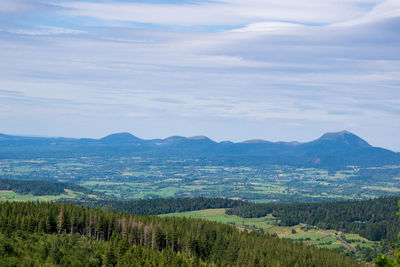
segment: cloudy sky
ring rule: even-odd
[[[307,141],[318,137],[325,132],[347,129],[361,136],[373,145],[400,151],[400,0],[215,0],[211,1],[189,0],[88,1],[66,0],[0,0],[0,132],[12,134],[78,137],[100,137],[113,132],[128,131],[142,138],[161,138],[173,135],[206,135],[218,141],[227,140],[238,141],[255,138],[277,141]]]

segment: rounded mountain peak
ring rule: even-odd
[[[198,140],[211,141],[213,142],[211,139],[206,136],[202,135],[197,135],[199,136],[192,136],[187,138],[190,140]]]
[[[367,142],[356,135],[348,131],[344,130],[343,131],[326,133],[317,140],[318,141],[329,141],[342,144],[345,145],[357,147],[369,147],[371,146]]]
[[[127,143],[139,142],[143,140],[127,132],[122,132],[124,133],[118,133],[112,134],[100,139],[101,142],[108,143],[112,143],[116,144]]]

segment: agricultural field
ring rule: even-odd
[[[61,199],[80,199],[85,196],[81,192],[77,192],[67,189],[65,189],[65,193],[64,194],[56,195],[49,195],[37,196],[30,194],[18,194],[12,191],[4,190],[0,190],[0,201],[55,201]],[[86,197],[91,197],[96,200],[96,196],[92,195],[86,195]]]
[[[229,224],[234,225],[240,228],[253,229],[262,229],[267,230],[273,226],[272,222],[276,222],[276,218],[269,216],[262,217],[258,218],[243,218],[236,216],[229,215],[225,214],[225,209],[208,209],[204,210],[192,211],[187,212],[177,213],[172,213],[160,215],[162,217],[166,216],[181,217],[189,217],[193,218],[210,220]]]
[[[236,216],[224,214],[226,209],[208,209],[206,210],[191,211],[187,212],[158,215],[162,217],[168,216],[179,217],[188,217],[213,221],[230,224],[235,226],[240,229],[246,229],[251,231],[255,230],[259,230],[267,233],[274,234],[282,238],[285,238],[301,242],[321,248],[338,249],[344,251],[356,253],[363,248],[375,249],[380,245],[379,242],[374,242],[355,234],[342,233],[334,230],[325,230],[303,224],[301,224],[289,227],[275,225],[279,221],[271,215],[259,218],[243,218]]]
[[[199,159],[184,159],[140,157],[91,157],[67,158],[53,158],[27,160],[5,159],[0,159],[0,178],[74,182],[90,189],[115,197],[125,199],[162,198],[175,197],[194,197],[198,196],[235,198],[257,202],[283,202],[287,203],[300,202],[313,202],[356,199],[364,199],[389,195],[400,195],[400,184],[398,180],[400,176],[400,166],[389,166],[377,168],[361,168],[354,166],[341,170],[330,170],[311,168],[299,168],[291,166],[266,165],[242,166],[232,166],[223,162],[218,162]]]

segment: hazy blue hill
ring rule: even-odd
[[[245,144],[264,144],[268,143],[269,144],[274,143],[272,142],[260,139],[250,139],[252,140],[247,140],[240,143]]]
[[[205,136],[184,137],[180,136],[172,136],[160,141],[149,141],[148,144],[149,145],[148,150],[150,153],[154,153],[157,155],[162,155],[190,157],[202,155],[214,154],[217,149],[218,151],[218,145],[219,144]]]
[[[162,144],[171,144],[176,143],[183,142],[188,138],[181,136],[173,136],[166,138],[162,140],[161,141]]]
[[[326,133],[318,139],[307,143],[304,143],[294,147],[294,152],[300,157],[308,159],[312,162],[319,165],[365,165],[378,165],[400,163],[400,158],[399,154],[383,148],[373,147],[364,140],[359,137],[358,136],[347,131],[340,131],[342,132],[330,133]]]
[[[5,141],[9,140],[7,141],[14,140],[19,140],[24,137],[14,136],[4,134],[0,134],[0,141]]]
[[[78,140],[76,139],[71,138],[55,137],[34,137],[18,136],[14,136],[10,135],[0,134],[0,147],[3,146],[43,146],[66,145],[70,145],[76,142]]]
[[[138,143],[142,143],[145,141],[129,133],[125,132],[123,133],[118,133],[112,134],[100,139],[99,141],[104,144],[127,144]]]
[[[344,149],[367,148],[372,147],[367,142],[356,135],[347,131],[340,131],[342,132],[326,133],[318,139],[314,141],[300,145],[303,146],[315,146],[327,148]]]
[[[349,165],[375,166],[393,164],[400,164],[400,154],[383,148],[373,147],[360,137],[347,131],[332,133],[326,133],[316,140],[304,143],[292,142],[271,142],[263,140],[252,140],[236,143],[226,141],[218,143],[205,136],[184,137],[180,136],[174,136],[163,139],[143,140],[129,133],[120,133],[112,134],[100,139],[87,139],[28,137],[15,136],[0,134],[0,157],[4,158],[11,157],[22,157],[49,156],[56,157],[94,155],[145,155],[155,157],[172,156],[184,158],[188,157],[193,158],[198,157],[207,158],[214,161],[230,162],[232,164],[282,164],[302,166],[317,166],[333,168]]]
[[[163,144],[168,144],[172,145],[181,144],[203,144],[207,145],[212,144],[216,144],[216,142],[205,136],[197,136],[189,137],[175,136],[171,136],[173,137],[169,137],[163,140],[162,141]]]

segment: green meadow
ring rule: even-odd
[[[94,195],[84,195],[84,194],[80,192],[76,192],[68,189],[65,189],[65,193],[64,194],[56,195],[49,195],[37,196],[30,194],[18,194],[12,191],[0,190],[0,201],[55,201],[61,199],[79,199],[85,196],[88,197],[96,198],[96,196]]]
[[[275,234],[280,237],[290,239],[296,241],[303,242],[309,245],[314,245],[318,247],[329,248],[333,249],[338,248],[349,250],[339,239],[346,240],[347,243],[355,249],[357,247],[373,247],[376,243],[360,236],[356,234],[342,234],[334,230],[323,230],[323,232],[317,229],[301,224],[290,227],[275,225],[278,221],[275,217],[268,215],[264,217],[256,218],[242,218],[237,216],[225,214],[226,209],[207,209],[205,210],[192,211],[177,213],[173,213],[158,215],[162,217],[186,217],[209,220],[233,225],[241,229],[246,229],[250,231],[255,230],[260,230],[271,234]]]

